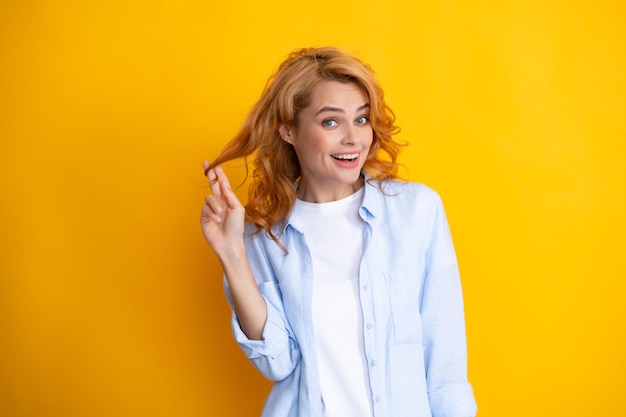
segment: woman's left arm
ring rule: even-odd
[[[426,255],[426,271],[421,307],[421,315],[423,326],[423,341],[429,400],[433,417],[473,417],[477,412],[472,388],[468,381],[467,372],[467,350],[463,298],[457,261],[446,217],[441,200],[437,197],[434,203],[433,218],[430,242]]]

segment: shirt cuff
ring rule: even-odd
[[[472,386],[468,383],[462,383],[439,388],[432,392],[429,392],[429,400],[433,417],[475,417],[477,410],[477,405],[475,401]]]

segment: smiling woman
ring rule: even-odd
[[[311,93],[310,105],[302,110],[295,125],[282,124],[279,129],[281,138],[293,146],[300,165],[300,178],[297,197],[305,201],[319,203],[338,200],[352,194],[363,185],[361,172],[373,140],[373,132],[369,122],[369,100],[365,91],[354,82],[342,83],[335,81],[325,81],[314,87]]]
[[[369,108],[369,121],[373,135],[372,144],[362,167],[377,180],[395,179],[397,171],[396,160],[400,146],[391,138],[398,130],[393,112],[384,103],[383,92],[369,67],[358,59],[334,48],[306,48],[292,53],[280,66],[278,71],[270,79],[260,98],[246,119],[240,132],[223,150],[212,163],[213,167],[230,160],[255,154],[253,184],[249,190],[249,202],[246,208],[247,219],[263,230],[278,243],[271,229],[276,222],[282,220],[292,208],[296,198],[294,186],[301,178],[301,166],[293,146],[282,139],[279,130],[296,129],[300,113],[309,107],[313,90],[321,83],[331,81],[357,84],[366,95]]]
[[[463,304],[457,263],[443,207],[437,194],[426,186],[396,180],[398,145],[391,137],[397,132],[393,114],[384,103],[383,94],[367,64],[334,48],[308,49],[293,52],[278,69],[239,132],[212,164],[203,163],[212,189],[202,210],[201,221],[205,239],[216,253],[224,269],[227,295],[233,309],[232,325],[237,342],[256,367],[275,384],[265,404],[264,417],[322,417],[403,416],[470,417],[477,411],[472,389],[468,381]],[[220,164],[229,160],[255,154],[253,182],[245,209],[233,192]]]

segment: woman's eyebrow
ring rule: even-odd
[[[315,113],[315,116],[325,112],[332,112],[345,113],[345,110],[341,108],[329,106],[324,106]],[[370,103],[365,103],[357,109],[357,112],[364,110],[370,107]]]

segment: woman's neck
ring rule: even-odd
[[[314,203],[325,203],[340,200],[351,195],[360,189],[364,184],[364,180],[363,176],[360,176],[354,183],[348,184],[338,184],[334,187],[328,187],[314,186],[305,181],[301,181],[298,186],[297,193],[297,198],[303,201]]]

